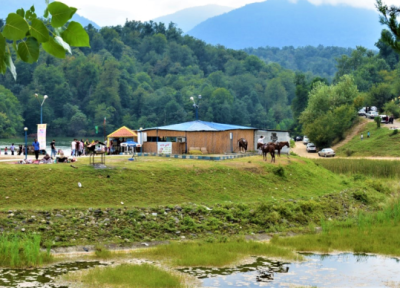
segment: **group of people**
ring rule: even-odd
[[[12,142],[12,144],[9,148],[7,147],[4,148],[4,155],[9,155],[14,156],[16,152],[17,154],[18,155],[24,155],[25,153],[25,147],[23,145],[19,145],[18,149]],[[0,150],[0,156],[1,154],[1,148]]]
[[[87,146],[90,144],[88,139],[87,138],[85,142],[82,140],[74,139],[71,143],[71,156],[82,156],[86,155],[85,146]]]

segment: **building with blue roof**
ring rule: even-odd
[[[200,151],[204,154],[222,154],[239,152],[238,140],[242,138],[246,138],[250,151],[254,145],[254,137],[256,128],[236,125],[217,123],[198,120],[183,123],[144,129],[138,131],[139,142],[142,143],[143,152],[165,154],[169,153],[176,154],[185,154],[195,150]]]

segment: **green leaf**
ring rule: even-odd
[[[49,41],[49,32],[47,28],[41,20],[37,19],[33,19],[31,25],[31,36],[32,36],[37,39],[39,43],[41,43]]]
[[[28,40],[22,42],[18,44],[18,54],[20,57],[22,61],[32,64],[38,60],[39,56],[39,42],[34,38],[30,37],[26,39]]]
[[[81,24],[77,22],[71,21],[68,27],[61,35],[64,41],[68,43],[70,46],[81,47],[90,47],[90,42],[89,37],[86,31]]]
[[[17,10],[16,13],[23,18],[25,17],[25,12],[23,8],[21,8]]]
[[[18,79],[17,78],[17,75],[16,68],[14,64],[12,59],[11,54],[7,53],[5,55],[5,61],[6,65],[10,70],[10,71],[13,76],[14,80]]]
[[[35,8],[33,4],[30,9],[30,10],[33,14],[35,12]]]
[[[51,23],[52,27],[61,27],[67,23],[72,17],[75,12],[76,12],[75,8],[71,8],[63,3],[55,1],[55,2],[50,3],[48,6],[48,10],[52,16]]]
[[[0,61],[4,58],[6,51],[6,40],[0,31]]]
[[[4,57],[0,57],[0,74],[5,74],[7,69],[7,68]]]
[[[44,13],[44,17],[43,15],[44,18],[48,18],[49,14],[49,11],[47,7]]]
[[[59,36],[57,36],[54,38],[57,44],[58,43],[60,45],[71,54],[72,54],[71,47]]]
[[[43,49],[48,53],[58,58],[65,58],[66,52],[64,48],[59,44],[56,42],[55,41],[53,37],[50,37],[48,42],[42,44]]]
[[[15,13],[10,13],[7,18],[6,21],[6,25],[4,26],[3,35],[6,38],[13,41],[20,40],[24,38],[25,38],[26,34],[29,30],[29,26],[25,19],[19,15]]]

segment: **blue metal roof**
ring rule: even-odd
[[[216,123],[198,120],[194,121],[177,124],[170,125],[158,127],[143,129],[142,131],[159,129],[157,130],[183,131],[187,132],[204,131],[217,131],[240,130],[256,130],[256,128],[243,126]]]

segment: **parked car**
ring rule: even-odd
[[[335,155],[335,153],[333,149],[329,148],[325,148],[318,152],[318,154],[320,157],[334,157]]]
[[[363,108],[359,110],[358,113],[359,116],[365,116],[365,108]]]
[[[308,143],[306,149],[308,153],[312,152],[316,152],[316,147],[314,143]]]
[[[296,136],[295,139],[295,141],[302,141],[303,140],[303,136]]]
[[[365,116],[366,118],[373,119],[378,116],[379,116],[378,112],[374,111],[369,111]]]
[[[380,118],[381,116],[381,123],[388,124],[389,122],[390,117],[386,115],[379,115]]]
[[[306,136],[304,136],[303,139],[303,144],[305,145],[309,143],[309,138]]]

